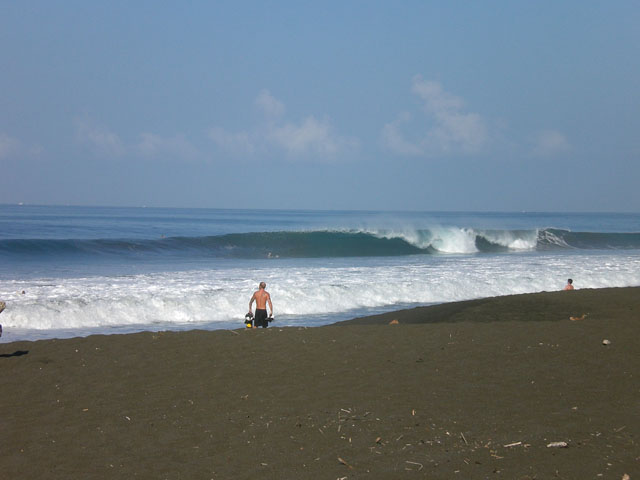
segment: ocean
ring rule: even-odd
[[[146,331],[242,328],[250,296],[262,280],[272,296],[276,319],[272,326],[320,326],[347,319],[409,307],[501,295],[560,290],[571,277],[576,288],[640,286],[640,213],[508,213],[246,210],[0,205],[0,297],[8,306],[0,316],[4,331],[2,341],[31,340]]]

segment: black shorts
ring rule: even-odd
[[[256,327],[260,327],[267,328],[268,326],[268,319],[267,310],[265,309],[256,309],[254,320],[254,324]]]

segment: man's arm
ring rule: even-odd
[[[249,304],[249,313],[252,313],[252,305],[255,300],[256,300],[255,295],[255,291],[251,298]]]

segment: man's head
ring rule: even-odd
[[[264,282],[260,282],[259,287],[261,289],[267,288],[266,287],[266,283]]]
[[[573,280],[571,279],[569,279],[567,280],[568,284],[572,284],[573,282]]]

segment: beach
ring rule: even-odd
[[[315,479],[476,478],[537,479],[637,478],[640,474],[639,419],[640,359],[637,348],[640,287],[628,287],[514,295],[415,308],[319,327],[279,327],[276,321],[269,329],[136,333],[8,343],[0,342],[0,378],[3,393],[0,403],[0,470],[2,478],[57,479],[115,478],[220,479],[290,478]]]

